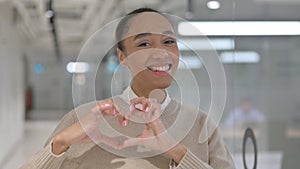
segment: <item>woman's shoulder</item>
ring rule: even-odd
[[[206,119],[207,118],[207,114],[204,109],[200,108],[202,107],[193,106],[195,105],[190,105],[185,103],[181,103],[181,102],[175,99],[172,99],[171,104],[172,102],[175,106],[176,105],[177,108],[180,108],[178,109],[188,113],[193,113],[197,114],[197,115],[200,119],[204,119],[202,118]]]

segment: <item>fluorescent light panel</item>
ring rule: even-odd
[[[69,62],[66,67],[67,71],[70,73],[85,73],[89,71],[89,64],[85,62]]]
[[[235,46],[234,41],[233,39],[226,38],[220,39],[222,38],[216,39],[203,39],[198,38],[200,39],[180,39],[178,42],[178,44],[179,50],[183,51],[198,50],[233,50]]]
[[[223,63],[227,64],[234,63],[258,63],[260,60],[260,56],[257,52],[253,51],[237,51],[233,52],[222,52],[220,55],[220,57]],[[179,57],[181,58],[183,62],[179,62],[179,64],[178,68],[181,69],[198,69],[202,67],[202,65],[201,61],[198,57],[194,56],[189,56],[185,55],[187,56],[183,56]]]
[[[202,66],[201,62],[199,58],[195,56],[183,56],[181,57],[180,57],[184,63],[180,62],[179,63],[178,68],[181,69],[198,69],[202,67]]]
[[[260,60],[260,56],[257,52],[253,51],[238,51],[234,52],[222,52],[220,55],[221,59],[223,63],[258,63]]]
[[[300,21],[217,21],[215,22],[183,22],[179,23],[178,27],[178,31],[180,35],[187,36],[205,36],[203,35],[210,36],[275,36],[296,35],[300,35]]]

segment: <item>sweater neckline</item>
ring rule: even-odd
[[[168,117],[169,116],[174,114],[174,113],[178,112],[177,110],[179,109],[181,105],[177,103],[179,102],[171,98],[171,100],[162,112],[161,117],[164,118]],[[112,98],[114,103],[116,104],[117,108],[121,113],[125,113],[129,112],[129,107],[130,105],[123,99],[119,96],[116,96]],[[123,111],[120,111],[121,110]]]

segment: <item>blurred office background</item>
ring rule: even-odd
[[[106,53],[105,49],[101,48],[106,42],[107,37],[103,36],[94,41],[92,45],[100,47],[89,50],[87,54],[91,56],[90,64],[81,62],[77,69],[73,66],[84,44],[94,32],[112,20],[120,17],[138,7],[149,7],[178,16],[187,20],[204,24],[208,22],[215,22],[221,24],[216,28],[222,32],[209,32],[208,37],[212,46],[208,47],[202,43],[205,39],[198,35],[187,35],[183,32],[178,32],[180,38],[195,44],[192,49],[200,52],[201,57],[209,57],[217,52],[225,69],[227,85],[227,97],[225,109],[219,126],[223,132],[223,136],[233,154],[237,168],[243,168],[242,151],[243,136],[246,128],[251,127],[255,133],[258,150],[258,169],[275,168],[293,169],[298,167],[300,147],[300,28],[300,0],[154,0],[150,1],[142,0],[55,0],[0,0],[0,129],[0,168],[7,169],[18,168],[34,153],[42,147],[45,140],[63,115],[70,111],[74,106],[72,90],[72,83],[75,91],[77,103],[83,103],[91,100],[86,95],[92,94],[79,88],[89,82],[88,71],[97,70],[94,91],[98,100],[111,96],[111,79],[117,64],[114,51],[109,52],[102,62],[100,68],[95,62],[99,53]],[[211,97],[209,78],[204,66],[191,49],[181,47],[181,58],[189,65],[197,80],[201,94],[201,108],[208,112]],[[263,21],[258,24],[253,23],[242,29],[243,33],[239,34],[228,28],[221,21],[243,23],[238,21]],[[253,151],[249,139],[246,144],[247,156],[246,160],[249,167],[253,162]],[[184,76],[186,70],[183,68],[178,71],[179,76]],[[277,21],[271,25],[267,25],[268,21]],[[109,39],[113,36],[113,32],[108,32]]]

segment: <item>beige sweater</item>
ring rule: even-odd
[[[51,151],[51,139],[59,133],[79,120],[76,113],[85,112],[90,112],[96,102],[92,102],[83,105],[68,113],[64,117],[46,142],[45,147],[37,153],[20,168],[23,169],[136,169],[166,169],[170,168],[183,169],[230,169],[235,168],[230,154],[222,139],[218,129],[217,129],[203,142],[199,143],[199,135],[207,132],[208,129],[216,127],[214,125],[207,117],[204,113],[199,113],[198,117],[191,130],[181,142],[187,149],[186,154],[177,166],[174,166],[171,159],[165,154],[144,158],[126,158],[118,156],[105,150],[96,144],[91,143],[85,144],[72,145],[66,152],[58,156],[54,155]],[[161,118],[166,127],[170,126],[175,121],[179,111],[183,111],[184,113],[188,113],[193,110],[180,105],[176,100],[172,100],[165,109],[162,114]],[[143,125],[134,123],[129,123],[129,126],[121,128],[113,117],[107,121],[119,131],[125,130],[125,133],[131,129],[140,130],[137,128],[143,128]],[[125,109],[130,106],[126,102],[119,98],[121,105],[120,110]],[[208,119],[208,123],[204,122]]]

